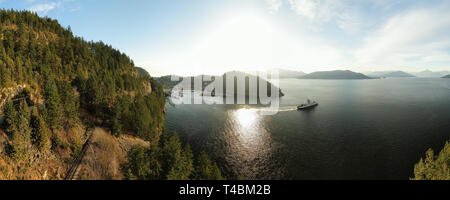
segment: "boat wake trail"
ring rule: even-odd
[[[281,107],[277,109],[279,110],[266,108],[254,109],[257,110],[259,112],[271,112],[275,111],[280,112],[286,112],[297,111],[297,107],[295,106],[284,106],[286,107]]]
[[[297,107],[295,106],[291,106],[287,107],[281,107],[277,110],[280,112],[284,112],[297,111]]]

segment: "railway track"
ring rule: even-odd
[[[72,166],[69,169],[65,178],[65,180],[74,180],[74,178],[83,159],[88,148],[95,131],[93,131],[88,138],[84,144],[82,149],[78,157],[72,162]],[[87,130],[86,131],[87,133]]]

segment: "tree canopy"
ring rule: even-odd
[[[426,153],[425,159],[421,158],[419,162],[415,165],[414,169],[414,173],[415,177],[411,180],[450,180],[450,142],[449,140],[439,154],[435,156],[433,150],[429,149]]]

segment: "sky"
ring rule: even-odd
[[[427,69],[435,71],[450,70],[450,1],[431,0],[249,0],[48,0],[0,0],[0,7],[5,9],[28,10],[56,19],[65,27],[70,26],[75,35],[82,37],[86,40],[101,41],[109,44],[130,56],[137,66],[145,68],[152,76],[209,74],[216,75],[233,70],[249,71],[282,68],[307,72],[341,69],[363,72],[390,70],[419,71]]]

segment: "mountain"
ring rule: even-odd
[[[200,179],[221,179],[220,171],[215,163],[210,161],[208,157],[202,154],[202,160],[206,162],[194,167],[193,155],[189,147],[183,149],[177,134],[163,133],[165,117],[165,99],[164,92],[160,84],[143,70],[136,67],[130,57],[102,42],[89,42],[73,34],[70,28],[64,28],[55,20],[47,17],[43,18],[29,11],[0,10],[0,120],[0,180],[9,179],[44,179],[48,180],[77,178],[84,179],[185,179],[196,176]],[[212,169],[215,173],[213,178],[193,171],[195,167]],[[89,156],[83,148],[89,144],[90,150]],[[77,175],[77,169],[80,164],[84,168]],[[136,147],[134,143],[143,143]],[[184,163],[191,163],[189,168]]]
[[[391,72],[383,75],[385,77],[400,77],[398,78],[403,77],[415,77],[415,76],[405,72],[401,71],[393,71],[395,72]]]
[[[371,79],[363,74],[354,72],[347,70],[337,70],[335,71],[328,71],[314,72],[310,74],[305,75],[299,78],[302,79]]]
[[[430,70],[423,70],[425,71],[417,72],[413,72],[412,74],[418,77],[422,77],[437,78],[444,76],[448,74],[450,74],[450,71],[438,71],[434,72]]]
[[[401,71],[381,71],[379,72],[373,72],[368,74],[369,77],[383,77],[398,78],[402,78],[415,77],[415,76],[405,72]]]
[[[227,72],[222,75],[223,83],[223,94],[214,94],[219,95],[225,96],[230,95],[237,94],[237,80],[240,78],[244,78],[241,80],[245,80],[245,96],[249,97],[249,80],[257,80],[257,90],[259,91],[259,82],[260,78],[259,76],[247,73],[245,72],[234,71],[230,72]],[[171,90],[177,85],[185,78],[191,78],[191,90],[194,90],[194,78],[202,78],[207,75],[200,75],[195,77],[181,77],[175,76],[179,78],[179,81],[172,81],[171,78],[173,76],[163,76],[155,79],[162,85],[165,91]],[[234,85],[234,92],[226,91],[227,77],[234,77],[235,84]],[[272,90],[279,90],[279,96],[284,96],[280,88],[273,86],[273,84],[265,80],[262,81],[267,82],[267,91],[270,96]],[[213,75],[209,77],[212,77],[212,81],[203,81],[202,91],[215,80]],[[258,92],[257,96],[259,96],[259,92]]]
[[[299,78],[307,74],[305,73],[300,71],[288,70],[282,69],[278,69],[279,71],[279,78],[282,79],[286,79]]]
[[[450,74],[448,75],[441,77],[443,78],[450,78]]]
[[[299,71],[289,70],[283,69],[277,68],[279,69],[273,69],[273,70],[277,70],[279,73],[279,79],[289,79],[298,78],[302,76],[306,75],[306,73]],[[243,72],[252,75],[256,76],[262,71],[245,71]],[[272,70],[268,70],[264,71],[269,74],[270,74]]]

